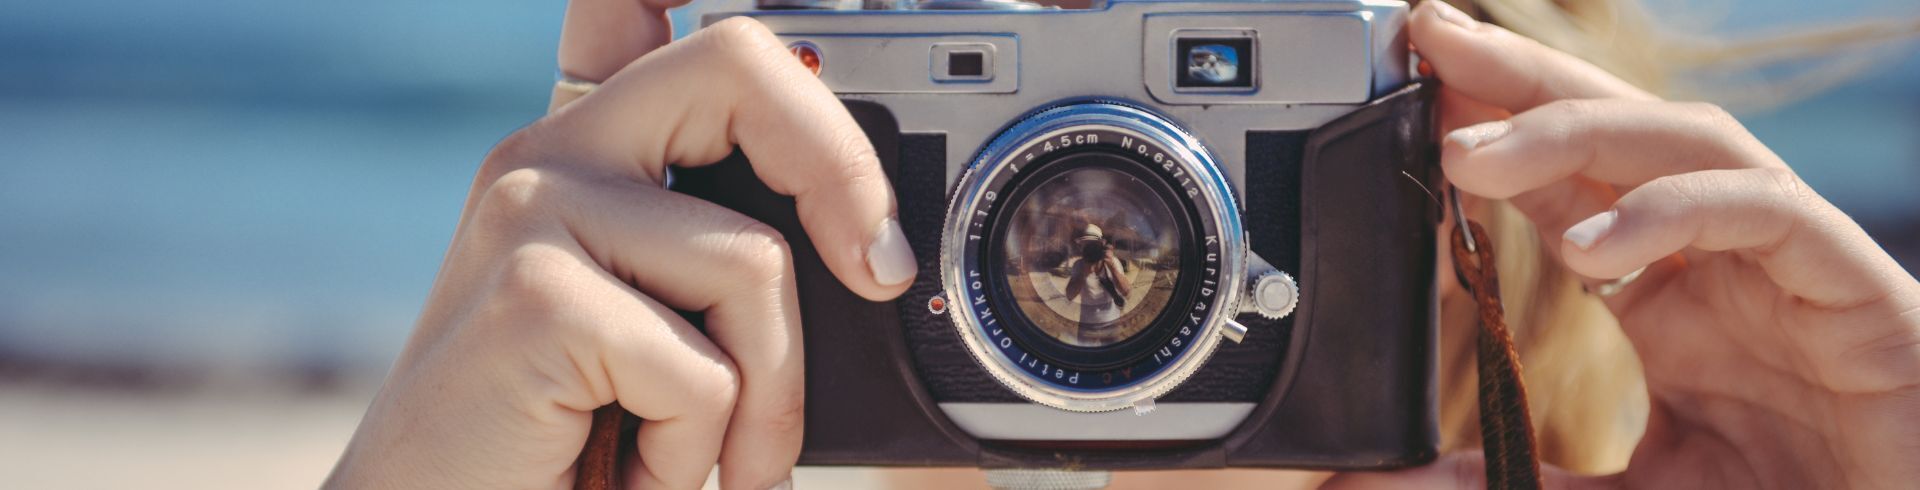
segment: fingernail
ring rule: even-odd
[[[1562,236],[1582,251],[1587,250],[1600,239],[1607,235],[1617,218],[1617,210],[1610,210],[1586,219],[1568,229]]]
[[[1457,129],[1449,133],[1446,138],[1450,141],[1466,150],[1472,150],[1504,137],[1512,131],[1512,124],[1506,120],[1498,120],[1481,123],[1466,127]]]
[[[768,488],[768,490],[792,490],[793,484],[791,476],[788,477],[788,478]]]
[[[917,267],[915,259],[897,219],[889,218],[884,221],[869,245],[867,251],[867,261],[875,280],[878,284],[891,286],[905,282],[913,276]]]
[[[1436,0],[1428,0],[1428,3],[1435,4],[1434,11],[1439,18],[1457,26],[1462,28],[1471,30],[1477,28],[1479,23],[1463,12],[1444,1]]]

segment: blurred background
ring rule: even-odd
[[[331,466],[406,337],[438,267],[476,164],[495,141],[544,112],[563,7],[562,1],[193,0],[162,2],[122,0],[0,1],[0,488],[292,488],[317,486]],[[1782,105],[1735,108],[1742,121],[1802,173],[1813,186],[1862,224],[1911,271],[1920,265],[1920,56],[1910,45],[1875,54],[1869,70],[1834,89]],[[1910,0],[1844,0],[1814,4],[1784,0],[1664,1],[1648,5],[1672,30],[1737,36],[1834,21],[1916,13]]]

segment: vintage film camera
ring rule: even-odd
[[[708,15],[705,22],[748,15],[767,25],[842,98],[873,142],[897,194],[901,221],[921,265],[917,281],[894,303],[867,302],[841,287],[804,240],[793,243],[805,332],[807,400],[803,464],[1133,469],[1229,467],[1388,468],[1429,462],[1436,454],[1436,228],[1440,214],[1428,87],[1414,79],[1404,27],[1408,5],[1386,0],[1216,1],[1115,0],[1079,11],[1006,0],[935,0],[903,4],[841,0],[763,0],[755,11]],[[766,190],[737,153],[730,163],[676,172],[674,188],[744,212],[796,237],[803,236],[790,199]]]

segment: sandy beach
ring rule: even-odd
[[[307,394],[248,391],[151,392],[69,388],[32,384],[0,384],[0,488],[34,489],[45,488],[89,489],[126,488],[155,489],[298,489],[318,487],[349,438],[372,393],[362,394]],[[864,489],[882,487],[867,469],[801,468],[795,471],[796,488]],[[705,488],[718,488],[714,477]]]

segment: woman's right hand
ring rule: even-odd
[[[557,92],[554,113],[506,138],[481,165],[447,256],[414,333],[334,472],[328,486],[421,488],[568,487],[595,408],[615,402],[642,419],[637,455],[624,470],[629,488],[699,488],[717,462],[726,488],[769,488],[786,482],[801,447],[803,395],[801,328],[790,259],[783,237],[768,226],[721,207],[662,188],[667,167],[701,165],[723,159],[738,145],[770,188],[795,197],[801,221],[832,272],[854,292],[874,300],[892,299],[912,281],[916,267],[895,217],[895,202],[870,143],[839,101],[760,24],[744,17],[718,23],[669,46],[663,9],[683,0],[646,4],[631,0],[577,0],[570,5],[560,58],[563,72],[605,83],[571,105]],[[674,310],[705,312],[706,335],[689,325]]]

